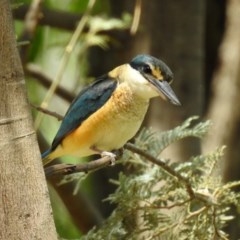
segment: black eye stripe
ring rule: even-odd
[[[144,73],[152,73],[151,67],[147,64],[146,64],[144,65],[143,65],[142,69]]]

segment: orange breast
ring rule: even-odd
[[[101,151],[110,151],[121,147],[131,138],[136,134],[142,122],[148,106],[148,101],[137,99],[135,97],[128,87],[122,84],[114,93],[112,97],[108,100],[104,106],[94,113],[87,119],[75,130],[67,136],[66,136],[61,145],[61,155],[71,155],[83,157],[94,154],[93,147]]]

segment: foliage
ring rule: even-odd
[[[186,178],[187,178],[195,194],[194,197],[189,196],[184,183],[175,176],[171,175],[160,167],[151,163],[142,157],[128,151],[121,162],[127,167],[130,163],[134,170],[131,174],[120,173],[119,179],[112,182],[118,186],[117,190],[107,200],[112,203],[116,203],[117,207],[101,228],[94,228],[82,239],[181,239],[227,239],[227,235],[224,233],[223,229],[232,218],[229,212],[230,206],[237,206],[240,199],[240,195],[234,192],[232,188],[239,185],[239,182],[229,183],[224,185],[218,177],[212,175],[212,170],[221,159],[224,148],[220,148],[211,153],[194,157],[188,161],[183,163],[168,163],[172,168]],[[136,140],[136,144],[147,151],[156,156],[170,143],[185,137],[202,137],[208,130],[210,123],[208,122],[199,123],[191,127],[190,125],[195,118],[190,118],[180,126],[172,130],[161,134],[155,133],[150,130],[143,130]]]

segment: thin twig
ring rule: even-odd
[[[63,118],[63,116],[57,113],[46,109],[35,105],[31,103],[29,103],[32,108],[34,108],[39,111],[53,117],[57,118],[58,121],[61,121]]]
[[[239,187],[240,185],[240,181],[233,181],[235,182],[230,182],[226,184],[225,185],[220,187],[221,188],[217,188],[214,192],[213,195],[215,198],[219,198],[222,193],[223,195],[223,193],[227,191],[225,190],[230,190],[232,188]]]
[[[137,210],[152,209],[165,209],[169,210],[173,208],[178,207],[185,205],[185,204],[190,202],[193,199],[188,199],[186,200],[181,202],[177,202],[173,204],[164,206],[159,206],[154,203],[149,202],[145,200],[141,200],[147,204],[145,205],[134,208]]]
[[[70,13],[66,11],[61,11],[60,9],[54,10],[56,9],[50,9],[43,6],[41,10],[41,17],[39,20],[38,24],[42,26],[47,26],[67,31],[71,31],[71,32],[75,30],[77,25],[80,21],[82,17],[82,15],[78,13],[77,14],[70,12],[72,13]],[[104,29],[100,31],[99,30],[99,34],[106,35],[106,34],[113,39],[118,39],[119,42],[124,41],[129,38],[130,33],[129,29]],[[14,9],[13,10],[13,14],[15,19],[20,20],[24,20],[24,18],[29,8],[29,4],[24,4]],[[83,29],[84,34],[89,32],[89,26],[85,26],[84,31]],[[64,19],[64,21],[61,20]]]
[[[25,16],[24,24],[24,28],[22,33],[19,39],[20,42],[24,42],[28,41],[30,42],[33,38],[37,28],[39,21],[41,17],[41,10],[42,0],[33,0],[30,5],[28,10]],[[22,45],[21,50],[20,48],[20,53],[22,61],[24,64],[27,60],[27,52],[30,46],[30,44],[26,45]]]
[[[164,169],[164,170],[170,174],[175,177],[184,184],[189,195],[191,199],[195,197],[195,194],[192,188],[191,184],[188,180],[188,179],[184,177],[179,173],[166,164],[165,162],[159,159],[154,157],[150,154],[137,147],[130,143],[126,143],[124,147],[125,148],[132,152],[136,153],[142,156],[148,160],[149,161],[159,166]]]
[[[130,30],[130,34],[132,35],[136,34],[136,33],[138,29],[141,16],[141,8],[142,0],[136,0],[134,11],[132,24]]]
[[[44,6],[42,6],[42,15],[40,19],[39,20],[39,25],[46,26],[55,27],[53,28],[58,28],[69,31],[73,31],[75,30],[78,23],[81,19],[82,15],[78,13],[69,12],[60,10],[61,9],[50,9]],[[31,5],[27,4],[21,4],[21,5],[13,9],[13,15],[15,19],[20,20],[24,20],[25,17]],[[64,20],[64,21],[61,20],[65,19]]]
[[[223,235],[218,228],[216,220],[217,218],[216,208],[213,208],[213,224],[214,228],[217,238],[218,240],[218,238],[224,240],[228,240],[228,238]]]
[[[25,30],[31,38],[32,38],[36,30],[39,20],[41,17],[41,8],[42,0],[33,0],[26,15],[25,20]]]

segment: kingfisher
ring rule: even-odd
[[[57,158],[67,155],[79,157],[84,157],[97,154],[104,156],[110,156],[113,160],[115,157],[114,150],[121,149],[125,143],[135,136],[139,129],[143,121],[148,108],[150,99],[159,96],[164,99],[175,105],[181,105],[179,100],[170,86],[173,80],[173,74],[169,67],[162,61],[150,55],[142,54],[133,58],[130,63],[123,64],[115,68],[106,74],[98,78],[91,84],[82,90],[76,97],[71,104],[64,117],[50,148],[42,154],[43,166]]]

